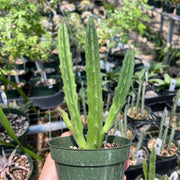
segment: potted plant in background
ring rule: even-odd
[[[50,149],[52,158],[55,160],[57,173],[58,173],[59,179],[94,179],[95,176],[98,179],[116,180],[123,179],[124,171],[124,164],[129,154],[130,140],[120,137],[109,136],[104,139],[105,135],[113,125],[116,116],[125,103],[126,96],[129,90],[134,67],[134,54],[132,50],[129,50],[126,55],[121,71],[119,80],[111,107],[104,126],[103,125],[103,108],[102,93],[100,71],[99,54],[98,41],[94,22],[92,17],[89,18],[86,33],[86,41],[85,45],[86,61],[87,85],[88,109],[88,125],[87,142],[85,139],[83,132],[83,127],[78,108],[78,98],[76,90],[75,78],[72,69],[73,69],[70,49],[68,32],[65,23],[61,23],[58,35],[58,46],[60,62],[60,66],[64,87],[65,98],[71,118],[71,122],[69,119],[67,113],[61,109],[61,114],[67,126],[73,134],[73,137],[56,138],[49,141]],[[110,144],[114,142],[118,147],[121,143],[120,147],[101,149],[104,140]],[[71,149],[70,146],[75,146],[81,149]]]
[[[13,143],[7,142],[0,139],[0,145],[3,146],[7,147],[9,148],[5,150],[5,154],[3,149],[0,157],[1,161],[0,162],[0,177],[6,179],[6,176],[10,177],[11,179],[15,178],[18,179],[17,175],[19,176],[20,174],[20,179],[30,179],[33,169],[33,163],[31,157],[41,161],[43,160],[35,153],[21,144],[21,143],[15,134],[2,109],[0,107],[0,127],[6,130],[7,134],[13,139]],[[22,176],[23,174],[23,178]]]
[[[3,148],[0,157],[1,161],[0,166],[0,177],[6,179],[10,178],[13,179],[29,180],[31,177],[33,169],[33,162],[31,157],[27,154],[20,151],[15,148],[14,150],[10,149],[4,151]]]
[[[155,165],[156,161],[155,146],[152,150],[149,161],[149,166],[147,165],[147,161],[144,161],[143,164],[143,175],[139,175],[135,180],[143,180],[141,179],[150,180],[154,180],[156,178],[158,180],[162,179],[161,178],[161,175],[154,173],[156,172]]]
[[[42,17],[38,11],[37,3],[33,3],[26,0],[18,1],[14,0],[10,1],[2,0],[0,5],[0,9],[6,12],[0,18],[0,33],[1,49],[1,53],[2,57],[3,65],[10,64],[13,66],[17,59],[28,58],[26,59],[36,61],[42,58],[48,60],[50,53],[52,42],[52,38],[50,32],[45,28],[43,26],[40,22],[41,17]]]
[[[127,112],[128,119],[135,122],[140,121],[145,121],[148,117],[150,112],[150,108],[149,107],[145,105],[145,99],[146,85],[147,81],[144,81],[144,78],[146,69],[145,68],[135,73],[134,78],[136,82],[138,85],[138,89],[136,102],[133,101],[135,100],[132,95],[132,99],[131,104]],[[140,101],[141,99],[141,103]]]

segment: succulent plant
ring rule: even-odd
[[[58,33],[58,47],[60,63],[60,70],[61,70],[64,87],[65,99],[69,110],[71,121],[68,116],[68,115],[65,111],[61,110],[61,114],[67,126],[71,131],[76,142],[80,148],[85,149],[93,149],[100,148],[103,142],[104,136],[109,130],[112,127],[116,117],[125,103],[126,97],[129,92],[129,89],[131,85],[131,81],[134,70],[134,51],[132,50],[127,51],[120,74],[117,86],[115,92],[112,104],[110,108],[109,113],[106,119],[105,125],[103,127],[103,106],[101,81],[100,68],[99,47],[98,43],[98,39],[95,26],[94,21],[91,16],[88,21],[86,32],[85,45],[86,63],[87,85],[88,109],[88,125],[87,142],[85,139],[83,133],[83,126],[78,107],[78,96],[76,91],[75,76],[73,72],[73,68],[72,57],[70,50],[69,37],[67,28],[65,23],[61,23]]]
[[[8,176],[13,180],[15,180],[15,179],[11,173],[10,168],[11,170],[18,169],[22,169],[27,171],[29,170],[24,167],[18,165],[18,163],[14,162],[13,159],[15,155],[17,148],[15,148],[12,152],[8,158],[7,157],[4,151],[4,149],[2,149],[2,157],[0,154],[0,179],[3,178],[3,179],[7,179],[7,175]]]

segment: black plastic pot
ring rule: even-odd
[[[12,89],[8,89],[7,92],[7,98],[10,99],[16,99],[20,97],[21,96],[19,92],[17,91],[15,87]],[[23,83],[22,87],[19,88],[23,91],[25,90],[26,83],[24,82],[26,81],[21,80],[23,81],[20,81],[20,83]],[[1,80],[0,82],[0,86],[4,86],[4,84]],[[17,83],[16,85],[18,86]]]
[[[160,0],[154,0],[154,7],[159,8],[163,7],[162,6],[162,1]]]
[[[58,66],[54,65],[55,64],[51,64],[45,63],[47,64],[43,64],[44,70],[46,73],[46,75],[57,75],[59,73],[59,69]],[[41,72],[36,69],[38,68],[34,67],[31,69],[31,71],[34,77],[40,76]]]
[[[143,164],[138,164],[140,165],[130,165],[129,167],[125,172],[125,173],[127,180],[133,180],[139,175],[143,173]],[[147,155],[147,160],[149,155],[148,151],[145,146],[141,146],[140,150],[141,149],[145,151]],[[137,143],[133,143],[130,145],[135,145],[136,147]]]
[[[27,180],[30,180],[32,175],[33,169],[33,163],[32,159],[29,155],[29,154],[23,152],[18,149],[17,149],[15,154],[22,155],[23,155],[27,156],[30,164],[30,172],[27,178]],[[8,154],[6,155],[11,154],[14,149],[6,149],[5,152],[5,154]]]
[[[175,8],[174,5],[167,1],[163,1],[162,5],[163,9],[163,11],[169,13],[173,13]]]
[[[155,5],[154,4],[154,0],[148,0],[147,4],[151,6]]]
[[[143,174],[139,175],[139,176],[134,179],[136,180],[141,180],[139,179],[144,178],[144,175]],[[160,180],[161,179],[161,175],[159,174],[155,174],[155,177],[159,179]]]
[[[131,141],[126,138],[112,136],[108,136],[107,142],[121,144],[122,146],[116,148],[102,149],[70,149],[69,146],[77,146],[72,136],[71,137],[55,138],[49,141],[49,144],[52,158],[55,162],[59,180],[98,180],[123,180],[124,172],[124,168],[125,162],[129,155],[130,145]]]
[[[147,111],[147,116],[144,118],[140,119],[136,119],[127,115],[128,120],[131,122],[131,121],[134,122],[139,122],[146,121],[150,113],[150,108],[149,107],[145,105],[144,108],[145,111]]]
[[[177,164],[177,157],[175,153],[174,155],[170,156],[164,156],[156,155],[156,172],[162,175],[167,173],[167,172],[172,170]],[[175,141],[172,142],[179,148],[177,142]],[[168,143],[168,140],[167,141]]]
[[[177,4],[176,9],[176,15],[180,16],[180,4]]]
[[[30,80],[29,83],[32,89],[31,96],[43,96],[52,95],[58,92],[59,92],[59,91],[62,86],[61,79],[60,75],[57,76],[53,75],[51,76],[47,76],[47,79],[53,79],[57,81],[54,84],[50,85],[36,85],[37,82],[41,80],[41,77],[37,77]]]
[[[29,119],[25,113],[23,111],[12,108],[2,108],[3,111],[6,116],[10,113],[24,116],[27,122],[27,127],[25,131],[24,129],[24,131],[19,137],[17,134],[17,137],[21,144],[25,146],[27,145],[26,135],[29,127]],[[13,140],[12,142],[9,142],[16,145],[17,145]],[[8,148],[7,146],[3,146],[3,148],[7,149]]]

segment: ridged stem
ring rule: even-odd
[[[110,108],[109,113],[107,117],[106,122],[100,134],[99,147],[103,139],[105,133],[107,133],[112,126],[118,113],[119,113],[123,106],[124,106],[126,98],[129,92],[129,89],[131,85],[132,76],[134,71],[134,51],[132,50],[128,50],[123,61],[123,65],[120,72],[120,75],[117,86],[115,89],[115,92],[112,104]]]
[[[88,21],[88,23],[86,31],[86,41],[85,45],[86,63],[87,84],[87,93],[89,109],[88,110],[88,127],[87,142],[87,146],[90,148],[98,148],[99,134],[99,133],[102,129],[103,123],[103,109],[102,92],[102,88],[101,86],[102,82],[100,72],[100,65],[99,50],[98,39],[95,26],[94,21],[92,17],[90,17]]]

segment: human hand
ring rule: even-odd
[[[40,175],[39,180],[58,180],[58,178],[57,174],[54,160],[51,158],[51,154],[49,153],[47,157],[42,170]],[[60,137],[72,136],[72,133],[70,131],[66,131],[68,132],[63,133]],[[129,166],[130,162],[129,157],[130,159],[130,154],[129,156],[125,163],[125,171]],[[126,176],[125,175],[123,180],[126,180]]]
[[[39,180],[58,180],[58,178],[57,174],[54,160],[51,158],[51,154],[49,153],[47,157],[42,170],[40,175]],[[71,136],[73,134],[69,131],[68,131],[64,133],[59,137]]]
[[[125,163],[125,172],[127,170],[130,164],[130,160],[131,154],[129,154],[129,156]],[[124,179],[122,180],[126,180],[126,176],[124,174]]]

